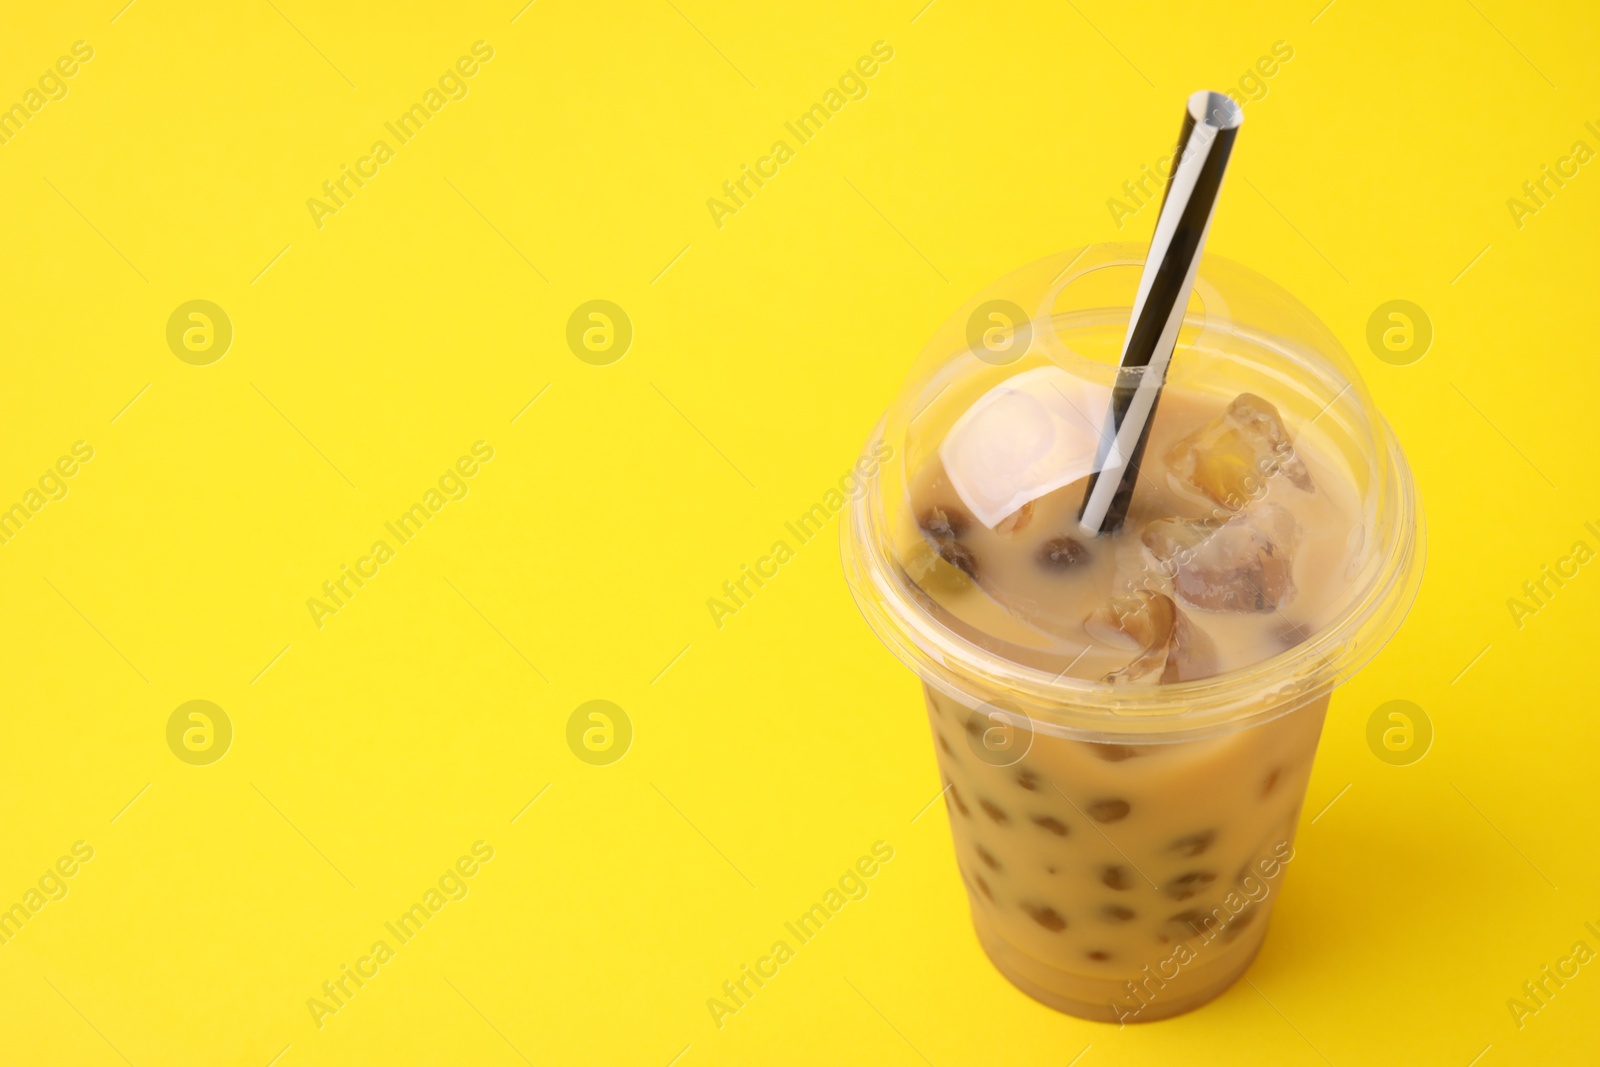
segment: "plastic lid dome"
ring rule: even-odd
[[[1145,253],[1134,245],[1103,245],[1047,257],[995,283],[953,314],[926,345],[878,429],[872,446],[889,457],[854,507],[844,535],[852,589],[879,637],[929,681],[973,702],[1004,695],[1064,715],[1189,716],[1198,722],[1240,716],[1270,693],[1319,694],[1363,664],[1399,625],[1420,576],[1420,517],[1408,468],[1348,355],[1320,320],[1284,290],[1247,268],[1207,253],[1200,268],[1154,417],[1126,522],[1115,532],[1090,537],[1076,525],[1088,477],[1097,470],[1114,387],[1140,373],[1117,368]]]

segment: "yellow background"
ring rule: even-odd
[[[1591,563],[1518,630],[1505,602],[1597,525],[1595,259],[1600,183],[1592,162],[1519,230],[1505,202],[1600,124],[1599,23],[1586,5],[1351,0],[1207,5],[825,3],[775,7],[692,0],[340,6],[293,0],[105,0],[8,11],[0,41],[0,103],[17,100],[79,39],[95,54],[0,153],[6,252],[0,265],[0,503],[10,506],[80,439],[95,455],[0,553],[4,625],[0,905],[17,900],[79,839],[96,853],[0,952],[0,1063],[11,1064],[759,1064],[1508,1063],[1589,1063],[1600,1026],[1600,964],[1590,964],[1519,1030],[1505,1003],[1600,923],[1594,682],[1600,564]],[[845,592],[832,525],[719,631],[704,604],[844,474],[925,338],[974,291],[1025,262],[1090,241],[1148,239],[1153,210],[1116,227],[1105,203],[1173,142],[1188,91],[1233,87],[1280,40],[1295,51],[1251,102],[1209,247],[1272,275],[1316,310],[1348,347],[1414,463],[1429,518],[1428,577],[1404,631],[1334,702],[1305,807],[1296,860],[1251,980],[1189,1017],[1121,1031],[1048,1012],[1004,983],[973,941],[941,806],[911,822],[939,789],[915,682],[870,635]],[[854,902],[719,1031],[705,1003],[879,839],[896,853]],[[496,850],[469,886],[320,1030],[305,1005],[479,839]],[[305,605],[479,439],[496,451],[454,501],[319,630]],[[495,49],[468,87],[319,230],[305,205],[479,39]],[[704,204],[881,39],[895,57],[720,230]],[[1368,315],[1395,297],[1423,306],[1437,335],[1419,363],[1388,366],[1365,346]],[[1389,767],[1366,746],[1367,717],[1392,698],[1425,708],[1436,737],[1420,763]],[[592,698],[624,707],[636,734],[620,763],[586,766],[566,745],[568,715]],[[589,366],[564,341],[572,309],[600,297],[626,309],[636,337],[619,363]],[[193,367],[167,349],[167,317],[192,298],[224,307],[236,336],[220,362]],[[168,716],[192,698],[223,707],[236,733],[220,763],[187,766],[166,745]]]

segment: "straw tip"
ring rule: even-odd
[[[1236,130],[1242,123],[1244,115],[1241,107],[1230,95],[1213,91],[1200,90],[1192,94],[1188,102],[1189,112],[1196,122],[1220,130]]]

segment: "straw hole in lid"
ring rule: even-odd
[[[1119,365],[1128,330],[1128,309],[1137,293],[1143,267],[1141,250],[1129,243],[1127,260],[1094,267],[1072,278],[1055,293],[1051,304],[1047,355],[1050,349],[1059,349],[1092,362],[1114,367]],[[1180,329],[1179,345],[1189,345],[1209,318],[1205,295],[1196,288],[1191,288],[1185,307],[1185,323]],[[1073,329],[1073,342],[1069,346],[1055,331],[1057,317],[1061,318],[1063,326],[1082,324],[1073,316],[1116,308],[1117,313],[1102,330]],[[1147,166],[1145,179],[1135,190],[1141,196],[1150,190],[1150,197],[1146,202],[1153,218],[1165,187],[1165,174],[1158,180]]]

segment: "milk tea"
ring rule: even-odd
[[[961,870],[980,940],[995,963],[1017,986],[1050,1005],[1095,1019],[1145,1021],[1187,1011],[1224,990],[1255,957],[1293,854],[1293,837],[1328,700],[1326,692],[1249,728],[1201,739],[1114,743],[1069,738],[1010,710],[1003,691],[978,708],[924,685]],[[1114,532],[1088,537],[1076,525],[1086,485],[1083,478],[1030,500],[990,527],[973,517],[937,455],[911,474],[907,529],[900,530],[906,574],[929,610],[948,626],[1009,659],[1091,681],[1132,688],[1198,680],[1268,660],[1313,638],[1339,608],[1346,573],[1360,548],[1362,522],[1351,479],[1303,427],[1287,426],[1270,401],[1246,392],[1230,399],[1169,392],[1161,398],[1127,520]]]

